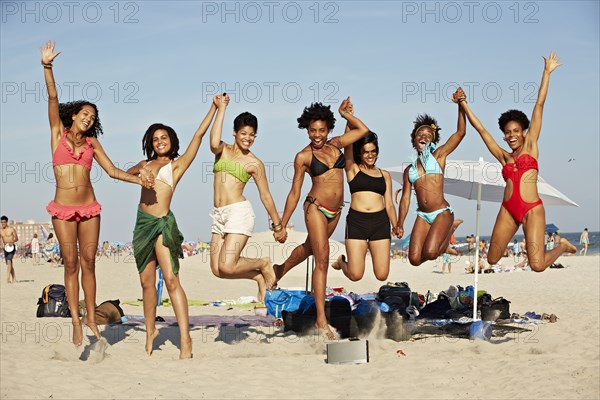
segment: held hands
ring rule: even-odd
[[[555,51],[551,51],[549,58],[547,58],[543,56],[545,63],[545,70],[549,73],[553,72],[555,69],[562,65],[563,64],[559,64],[560,59],[557,55]]]
[[[54,53],[55,44],[50,41],[49,41],[42,47],[40,47],[40,50],[42,57],[41,61],[42,65],[51,65],[51,64],[56,57],[60,54],[60,52]]]
[[[140,185],[148,189],[149,189],[153,188],[154,184],[154,176],[152,172],[148,169],[144,167],[139,170],[140,176]]]
[[[452,96],[452,101],[455,103],[459,103],[463,101],[466,101],[466,95],[462,88],[460,87],[458,87],[454,94]]]
[[[404,234],[404,230],[403,227],[399,226],[395,226],[392,231],[394,235],[398,238],[402,238]]]
[[[274,230],[273,235],[275,240],[280,243],[285,243],[286,240],[288,235],[286,229],[282,227],[282,228],[280,231],[276,232]]]
[[[352,102],[350,101],[350,97],[347,97],[347,98],[343,100],[338,110],[341,116],[345,118],[345,114],[349,113],[353,115],[354,114],[354,110]]]
[[[224,95],[215,95],[213,98],[213,102],[218,109],[222,108],[226,108],[228,106],[230,99],[229,95],[225,93],[222,94]]]

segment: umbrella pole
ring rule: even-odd
[[[477,313],[478,276],[479,264],[479,254],[480,232],[480,218],[481,200],[482,184],[481,179],[478,184],[477,199],[476,224],[475,256],[474,263],[475,261],[474,270],[474,283],[473,306],[473,320],[475,321],[479,319]],[[484,158],[480,157],[478,162],[482,163]]]

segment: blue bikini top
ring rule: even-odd
[[[436,145],[433,143],[429,143],[417,157],[413,161],[411,168],[408,171],[408,178],[411,184],[414,184],[414,182],[423,176],[430,174],[444,174],[434,156],[433,157],[432,152],[436,149]],[[419,175],[417,165],[419,159],[425,171],[425,175]]]

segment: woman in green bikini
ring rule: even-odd
[[[243,194],[247,182],[252,178],[256,184],[263,204],[272,221],[278,221],[279,217],[269,189],[264,163],[249,150],[255,140],[258,126],[257,117],[245,111],[234,119],[233,135],[235,139],[233,144],[227,144],[221,140],[224,116],[229,100],[229,95],[218,96],[217,105],[218,109],[214,124],[211,130],[210,139],[211,151],[215,154],[214,175],[214,207],[211,214],[213,221],[211,229],[211,270],[216,277],[227,279],[251,279],[258,283],[258,300],[263,302],[266,292],[275,284],[275,276],[271,262],[268,257],[257,259],[242,257],[241,253],[253,231],[255,216],[252,206]],[[287,237],[286,231],[279,222],[273,224],[275,239],[281,242]]]
[[[134,254],[143,292],[144,316],[147,336],[146,351],[148,355],[152,355],[154,339],[159,335],[155,325],[157,299],[156,282],[156,269],[160,267],[175,313],[180,332],[180,359],[192,358],[192,342],[189,331],[188,307],[187,298],[179,279],[179,258],[183,258],[182,246],[183,238],[170,207],[174,191],[178,183],[195,158],[202,140],[217,110],[215,97],[207,114],[193,136],[187,149],[179,158],[179,140],[174,130],[170,127],[157,123],[150,125],[143,138],[143,151],[147,158],[128,170],[130,174],[138,174],[141,169],[151,170],[156,180],[152,189],[142,188],[133,240]]]
[[[362,121],[353,115],[350,99],[346,98],[339,107],[340,114],[353,128],[342,135],[328,139],[329,134],[335,127],[335,118],[329,107],[317,102],[306,108],[298,120],[298,128],[307,130],[310,143],[295,156],[294,165],[294,175],[290,192],[287,199],[281,223],[283,227],[287,225],[300,198],[305,172],[311,176],[312,186],[303,204],[305,219],[308,235],[306,242],[295,248],[284,263],[275,267],[276,276],[278,280],[290,270],[311,255],[315,257],[315,270],[313,276],[313,289],[317,314],[316,327],[326,335],[328,339],[334,339],[334,335],[328,325],[324,310],[327,273],[329,262],[329,239],[339,222],[341,210],[343,206],[345,157],[341,149],[352,144],[366,135],[369,130]]]

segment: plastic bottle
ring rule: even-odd
[[[469,330],[471,340],[482,340],[489,341],[492,335],[492,330],[491,323],[486,321],[477,320],[472,323],[470,327],[470,332]]]

